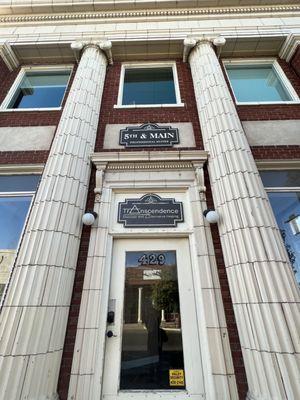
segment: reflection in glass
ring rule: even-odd
[[[261,178],[265,187],[272,187],[274,188],[279,187],[300,187],[300,170],[261,170],[260,173]]]
[[[25,219],[33,196],[23,196],[21,197],[6,197],[0,198],[0,219],[1,223],[0,228],[0,249],[17,249],[18,243],[24,224]]]
[[[35,108],[58,107],[61,105],[62,99],[69,79],[70,71],[56,71],[52,72],[26,72],[26,74],[22,80],[19,87],[8,108]]]
[[[279,79],[275,70],[272,65],[246,65],[242,66],[232,65],[227,65],[226,68],[236,99],[240,102],[281,101],[292,101],[291,97],[286,90]]]
[[[150,252],[126,252],[125,298],[124,303],[121,370],[120,389],[185,389],[184,380],[177,386],[170,386],[169,371],[174,369],[184,371],[179,299],[177,278],[176,251]]]
[[[138,68],[126,69],[124,80],[122,105],[164,104],[176,104],[176,98],[172,67],[167,68]]]
[[[277,222],[279,228],[294,272],[298,283],[300,283],[300,234],[297,233],[300,211],[300,192],[270,192],[268,194]]]
[[[7,283],[18,245],[28,211],[33,196],[22,196],[18,197],[10,196],[5,197],[0,197],[0,301],[3,294],[6,283]]]
[[[18,192],[23,191],[27,192],[34,191],[36,190],[41,177],[40,175],[35,175],[31,174],[33,175],[1,175],[0,178],[0,192]]]

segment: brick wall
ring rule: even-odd
[[[83,226],[79,252],[76,269],[74,284],[70,308],[66,333],[59,378],[58,387],[59,400],[67,400],[68,396],[69,383],[75,343],[78,319],[83,285],[90,237],[91,227],[87,226]],[[91,176],[88,194],[86,209],[93,209],[94,203],[95,169],[93,169]]]
[[[298,76],[300,79],[300,47],[299,45],[290,63],[291,66],[295,72]]]
[[[293,159],[300,159],[300,146],[293,145],[291,146],[255,146],[251,147],[252,152],[253,156],[256,160],[266,160]]]
[[[108,66],[106,77],[100,115],[101,115],[98,130],[98,134],[95,151],[101,151],[103,148],[104,133],[106,124],[140,124],[148,122],[168,123],[181,122],[192,122],[195,136],[196,145],[198,149],[203,149],[197,110],[194,93],[192,80],[189,65],[177,60],[176,64],[180,89],[181,99],[185,106],[181,107],[124,109],[114,109],[113,107],[117,102],[121,67],[121,63],[116,63],[112,66]]]
[[[210,224],[214,248],[218,271],[223,302],[224,307],[229,339],[235,374],[236,374],[237,386],[240,400],[246,399],[248,387],[245,369],[243,360],[241,347],[236,324],[227,276],[223,256],[218,228],[217,224]],[[206,197],[208,208],[214,209],[214,207],[211,190],[207,168],[205,166],[205,175]]]
[[[49,152],[47,151],[11,151],[1,152],[0,150],[0,164],[21,164],[19,165],[27,164],[46,163],[48,156]]]

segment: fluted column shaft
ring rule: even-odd
[[[107,62],[105,56],[97,45],[88,45],[83,50],[81,59],[56,132],[47,163],[37,192],[9,286],[8,291],[0,317],[0,400],[34,399],[39,400],[57,398],[56,389],[64,341],[82,227],[81,218],[85,208],[91,167],[89,157],[94,149]]]
[[[296,282],[265,191],[221,68],[211,42],[202,40],[194,48],[189,57],[205,150],[209,151],[209,172],[215,206],[221,217],[219,229],[226,268],[242,348],[249,386],[249,399],[293,399],[300,398],[298,378],[300,374],[296,361],[297,351],[299,356],[299,341],[297,335],[296,323],[299,318],[298,310],[299,294]]]

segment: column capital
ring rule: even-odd
[[[198,47],[203,44],[208,44],[212,47],[214,46],[218,48],[218,56],[220,52],[220,48],[225,45],[226,41],[225,37],[219,36],[217,37],[204,37],[200,38],[188,37],[184,39],[183,62],[187,62],[190,53],[193,48]]]
[[[104,40],[96,40],[87,42],[83,41],[76,41],[71,43],[71,48],[74,52],[77,62],[80,59],[84,51],[89,48],[95,48],[101,50],[106,55],[108,63],[111,65],[113,64],[112,53],[111,48],[112,50],[112,42],[106,39],[102,39]]]

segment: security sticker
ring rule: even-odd
[[[172,386],[185,386],[184,377],[184,370],[182,369],[170,369],[169,372],[169,385]]]

